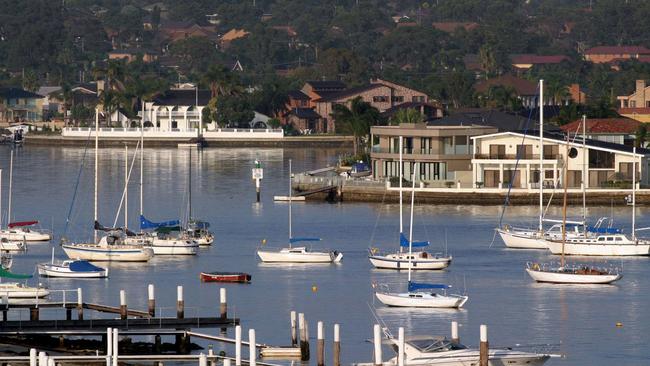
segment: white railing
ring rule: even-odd
[[[280,139],[284,137],[283,129],[248,129],[226,128],[218,128],[213,130],[204,130],[203,137],[207,139],[231,138],[252,139]],[[198,129],[194,128],[184,129],[166,129],[154,127],[144,128],[143,134],[145,138],[194,138],[199,136]],[[99,137],[112,138],[130,137],[131,138],[139,138],[141,133],[141,128],[101,127],[99,130]],[[62,137],[81,138],[95,137],[95,127],[65,127],[62,131]]]
[[[215,138],[243,138],[266,139],[281,139],[284,137],[284,133],[282,129],[249,129],[227,128],[218,128],[213,130],[204,131],[203,135],[206,139]]]

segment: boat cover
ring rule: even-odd
[[[112,232],[119,232],[119,231],[123,232],[128,236],[134,236],[138,235],[136,233],[131,231],[126,228],[118,227],[113,228],[107,227],[102,226],[98,221],[95,221],[94,226],[94,230],[103,231],[108,233],[113,236],[119,236],[119,234],[117,233],[110,234]]]
[[[435,284],[421,283],[409,282],[408,286],[408,290],[410,291],[414,291],[422,289],[446,289],[450,287],[450,286],[443,284]]]
[[[4,278],[21,279],[27,279],[32,277],[31,275],[25,274],[17,274],[10,272],[4,268],[0,268],[0,277]]]
[[[159,233],[169,233],[175,231],[181,231],[181,227],[179,226],[164,226],[162,227],[158,227],[155,231]]]
[[[162,227],[177,226],[181,225],[179,220],[175,220],[160,222],[153,222],[147,219],[142,215],[140,215],[140,228],[141,230],[150,229],[154,229]]]
[[[17,222],[9,223],[8,226],[10,228],[18,227],[29,226],[33,225],[38,224],[38,221],[25,221],[21,222]]]
[[[611,228],[597,227],[593,227],[589,226],[588,229],[589,232],[597,233],[602,234],[619,234],[623,231],[619,228]]]
[[[104,269],[96,266],[87,261],[83,260],[77,260],[72,262],[71,262],[69,267],[71,271],[76,272],[97,272],[104,271]]]
[[[306,238],[290,238],[289,241],[291,243],[301,242],[312,241],[321,241],[321,239],[319,238],[310,238],[304,237]]]
[[[405,237],[403,233],[400,233],[400,246],[403,247],[409,247],[409,240]],[[429,241],[424,241],[416,242],[418,241],[414,241],[411,243],[411,247],[424,247],[429,245]]]
[[[353,164],[351,170],[352,173],[358,173],[363,172],[370,171],[370,169],[369,165],[363,162],[360,162]]]

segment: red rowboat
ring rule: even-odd
[[[251,280],[251,275],[246,273],[240,272],[201,272],[200,277],[201,281],[208,282],[220,282],[243,283],[249,283]]]

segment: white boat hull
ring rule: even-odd
[[[22,251],[26,249],[25,244],[23,241],[12,240],[8,240],[6,241],[0,241],[0,250],[3,251]]]
[[[41,233],[37,231],[29,230],[31,231],[25,231],[18,229],[11,229],[7,230],[0,230],[0,239],[5,238],[9,240],[20,241],[24,240],[30,242],[48,241],[51,240],[51,235],[47,233]]]
[[[510,248],[527,249],[548,249],[546,242],[544,238],[540,237],[538,233],[530,231],[531,232],[517,232],[500,229],[496,229],[504,243],[506,247]]]
[[[147,248],[132,246],[104,246],[93,244],[63,244],[62,247],[67,256],[72,259],[78,259],[90,261],[110,261],[133,262],[145,262],[150,260],[154,254],[152,250]]]
[[[47,296],[51,293],[48,289],[41,287],[34,287],[26,286],[20,283],[10,282],[5,283],[0,283],[0,297],[5,297],[6,296],[11,303],[11,299],[29,299],[42,298]]]
[[[423,293],[421,297],[414,297],[412,293],[390,293],[376,292],[376,298],[385,305],[395,307],[413,307],[436,308],[458,308],[463,306],[468,299],[467,296],[433,294]]]
[[[575,243],[567,242],[564,247],[564,254],[567,255],[590,256],[646,256],[650,255],[650,243],[645,242],[624,244],[610,244],[588,243]],[[562,254],[562,242],[554,241],[547,241],[547,246],[553,254],[560,255]]]
[[[54,265],[47,263],[37,265],[39,275],[45,277],[70,278],[104,278],[108,277],[108,269],[104,269],[103,271],[71,271],[69,267]]]
[[[193,238],[194,241],[198,243],[198,245],[203,246],[208,246],[212,245],[214,241],[214,237],[210,235],[211,236],[202,236]]]
[[[527,268],[526,271],[535,281],[540,282],[564,284],[608,284],[618,280],[622,277],[620,274],[594,275],[569,273],[549,271],[535,270]]]
[[[372,265],[377,268],[384,269],[409,270],[409,262],[407,254],[401,257],[392,254],[390,255],[372,255],[368,257]],[[433,257],[425,259],[423,258],[411,259],[410,266],[412,270],[439,270],[447,268],[451,263],[452,257],[443,257],[437,258]]]
[[[517,352],[518,354],[512,354],[508,355],[504,352],[499,350],[493,351],[490,350],[488,356],[488,366],[543,366],[550,357],[546,355],[527,354],[522,352]],[[479,351],[471,351],[457,356],[450,355],[440,356],[439,358],[405,359],[404,366],[467,366],[479,364]],[[387,366],[397,366],[397,359],[394,358],[383,364]],[[367,364],[357,364],[360,366]],[[512,353],[516,352],[508,351]]]
[[[195,255],[198,253],[199,245],[196,241],[192,240],[176,239],[164,239],[154,238],[151,244],[145,247],[152,249],[155,255]]]
[[[281,251],[265,250],[258,250],[257,253],[262,262],[271,262],[294,263],[336,263],[340,261],[343,254],[336,252],[321,252],[311,251],[298,253]]]

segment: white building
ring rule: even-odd
[[[533,134],[526,135],[516,132],[503,132],[472,137],[474,153],[472,161],[474,187],[499,188],[506,188],[512,183],[512,188],[537,188],[539,181],[539,160],[540,154],[539,137]],[[572,188],[580,188],[584,179],[587,188],[598,188],[611,187],[620,182],[631,182],[634,162],[633,147],[587,139],[585,152],[582,139],[578,136],[574,141],[568,143],[570,149],[575,149],[569,156],[567,171],[567,187]],[[568,144],[562,134],[545,134],[543,155],[544,185],[550,187],[562,187],[565,156]],[[641,185],[648,185],[648,178],[650,150],[638,148],[635,161],[640,162],[636,177]],[[585,166],[585,171],[587,178],[583,179],[583,161]]]
[[[145,112],[144,121],[145,127],[155,127],[162,131],[182,131],[195,130],[199,128],[202,112],[210,100],[211,94],[209,90],[186,89],[171,89],[156,97],[153,101],[145,103]]]

